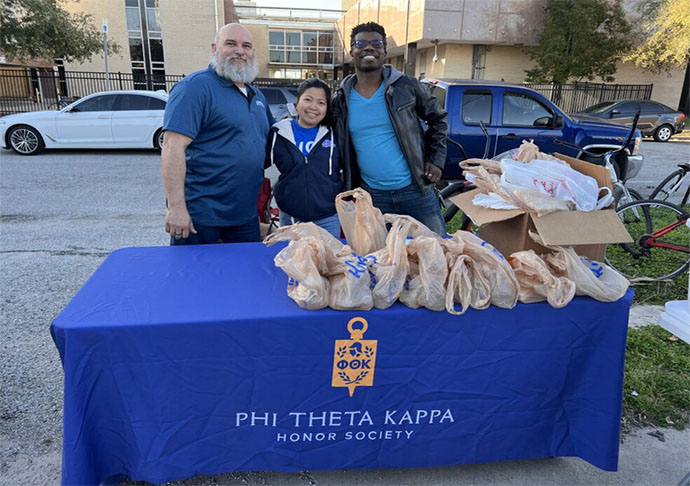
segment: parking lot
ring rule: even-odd
[[[153,151],[47,151],[35,157],[23,157],[2,149],[0,153],[0,208],[1,212],[0,253],[2,257],[2,271],[0,275],[2,329],[0,343],[0,484],[55,484],[59,482],[61,457],[62,375],[59,358],[49,334],[50,323],[111,251],[121,247],[168,245],[168,236],[164,231],[165,199],[160,177],[160,155]],[[646,141],[640,146],[646,160],[641,172],[629,185],[647,196],[653,187],[679,163],[690,161],[690,141],[658,143]],[[591,480],[598,482],[597,470],[575,459],[571,467],[564,458],[559,464],[566,469],[588,468],[593,470]],[[502,473],[493,477],[496,482],[511,481],[511,468],[503,465]],[[413,479],[388,476],[389,483],[401,484]],[[309,483],[309,478],[294,474],[292,484]],[[252,481],[251,475],[236,475],[238,483]],[[357,479],[334,475],[331,480],[352,482]],[[671,458],[664,458],[669,468],[683,468],[680,462],[673,467]],[[683,454],[679,446],[678,459]]]

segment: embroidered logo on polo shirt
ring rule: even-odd
[[[256,102],[257,106],[264,107],[265,107],[265,106],[261,100],[257,100]]]
[[[356,386],[373,386],[374,372],[377,348],[377,340],[363,340],[362,338],[368,327],[367,321],[361,317],[355,317],[349,321],[347,327],[350,334],[350,340],[336,340],[335,344],[332,381],[332,387],[347,387],[352,398]],[[362,324],[361,328],[353,328],[356,323]]]
[[[324,141],[322,145],[323,147],[327,148],[331,147],[331,141],[332,140],[328,139]],[[336,145],[334,141],[332,144],[335,149]]]

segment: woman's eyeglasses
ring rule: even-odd
[[[379,39],[374,39],[376,40],[356,40],[353,42],[353,46],[359,49],[361,49],[365,48],[369,45],[376,49],[379,49],[383,47],[384,43],[383,41]]]

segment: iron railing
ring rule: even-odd
[[[653,84],[645,84],[641,85],[625,84],[584,83],[566,84],[532,84],[526,83],[525,86],[538,91],[567,113],[574,113],[600,102],[625,99],[642,100],[647,100],[651,99]]]
[[[15,68],[0,70],[0,116],[13,113],[57,109],[82,97],[108,89],[108,81],[104,72],[59,71],[48,68]],[[168,93],[177,82],[184,78],[184,75],[148,75],[116,72],[109,75],[110,90],[164,90]],[[298,79],[258,78],[251,83],[259,88],[272,86],[297,87],[304,80]],[[326,81],[333,89],[336,85],[336,81]]]
[[[168,75],[137,73],[110,73],[107,78],[105,72],[89,72],[69,71],[47,68],[23,68],[9,68],[0,70],[0,116],[12,113],[54,109],[59,106],[59,101],[70,102],[90,94],[107,90],[109,79],[110,90],[164,90],[168,93],[185,75]],[[577,112],[602,101],[625,99],[651,100],[653,84],[640,85],[622,84],[576,83],[572,84],[525,84],[525,86],[538,91],[566,112]],[[252,83],[258,87],[279,86],[298,86],[302,80],[298,79],[258,78]],[[332,88],[337,87],[337,81],[330,81]]]
[[[90,94],[107,90],[164,90],[168,92],[185,75],[166,75],[111,72],[108,76],[103,72],[84,72],[34,68],[14,68],[0,70],[0,115],[12,113],[45,110],[59,108],[60,102],[70,102]]]

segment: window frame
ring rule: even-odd
[[[543,108],[547,112],[545,116],[550,116],[554,119],[556,112],[544,103],[530,93],[520,92],[522,91],[505,90],[503,93],[503,102],[501,114],[501,125],[508,127],[518,127],[539,128],[543,129],[548,127],[534,125],[534,121],[530,124],[523,124],[505,123],[505,117],[506,97],[516,95],[533,101]],[[534,119],[536,120],[543,117],[539,117]]]
[[[118,94],[101,94],[82,100],[73,106],[70,111],[73,111],[77,113],[85,113],[108,112],[112,112]],[[98,99],[102,99],[103,98],[111,98],[112,100],[110,104],[108,109],[102,110],[84,110],[79,107]]]
[[[473,122],[469,122],[465,121],[464,115],[465,107],[465,96],[469,94],[470,95],[488,95],[490,103],[489,104],[489,120],[484,122],[485,125],[492,125],[493,120],[494,93],[491,89],[475,88],[471,88],[463,90],[460,106],[460,118],[461,122],[465,125],[472,126],[480,126],[480,121]]]

